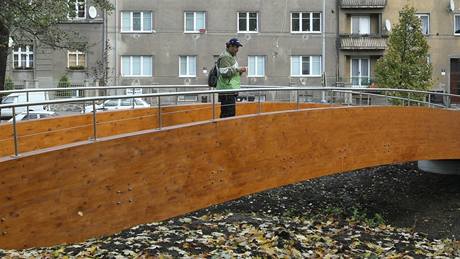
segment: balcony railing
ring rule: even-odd
[[[341,0],[341,6],[342,8],[351,9],[378,9],[385,8],[387,0]]]
[[[387,36],[380,34],[367,35],[351,34],[341,34],[340,37],[340,48],[343,50],[385,50],[387,46]]]

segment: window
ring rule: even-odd
[[[265,75],[265,56],[249,56],[248,59],[248,77],[264,77]]]
[[[322,71],[321,64],[321,56],[292,56],[291,59],[291,76],[321,76]]]
[[[82,52],[78,51],[69,51],[68,54],[68,68],[73,69],[84,69],[86,65],[86,54]]]
[[[423,34],[425,35],[429,35],[430,31],[429,29],[430,25],[429,16],[428,14],[416,14],[417,17],[420,18],[421,22],[421,29]]]
[[[18,45],[20,46],[15,46],[13,52],[13,68],[16,69],[29,69],[33,68],[34,63],[34,59],[33,46],[29,45]]]
[[[205,12],[185,12],[184,15],[184,31],[188,33],[196,33],[203,32],[204,29],[205,31]]]
[[[152,26],[153,28],[152,21],[153,21],[152,16],[152,12],[150,11],[143,11],[139,12],[121,12],[121,18],[122,16],[121,25],[121,32],[152,32]]]
[[[147,77],[152,76],[153,61],[152,56],[122,56],[121,59],[121,66],[122,76],[127,77]]]
[[[295,12],[291,13],[291,32],[295,33],[316,32],[321,32],[321,13],[317,12]]]
[[[2,104],[13,104],[18,102],[17,99],[18,101],[18,97],[16,96],[8,96],[10,97],[5,97],[7,98],[3,99]]]
[[[117,100],[109,100],[104,103],[104,107],[117,107],[118,105],[119,99],[115,99]]]
[[[352,87],[367,87],[370,83],[370,59],[368,58],[352,58],[351,61],[351,79]]]
[[[456,35],[460,35],[460,15],[455,15],[454,33]]]
[[[238,15],[238,32],[243,33],[259,32],[258,31],[258,13],[256,12],[239,12]]]
[[[70,10],[75,10],[75,13],[73,13],[69,14],[69,18],[74,19],[85,19],[86,17],[86,0],[69,0],[69,6]]]
[[[179,77],[196,77],[196,56],[180,56],[179,61]]]
[[[351,30],[352,34],[367,35],[371,34],[370,33],[370,16],[352,16],[351,19]]]

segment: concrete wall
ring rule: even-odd
[[[290,34],[290,11],[315,11],[322,12],[322,1],[310,0],[306,1],[294,0],[281,1],[277,0],[266,0],[248,1],[238,0],[232,1],[216,0],[212,1],[204,0],[168,0],[148,1],[115,1],[116,9],[109,19],[109,37],[114,46],[110,64],[115,80],[111,83],[124,85],[157,83],[162,84],[203,84],[207,82],[207,75],[203,70],[209,71],[213,64],[215,55],[219,55],[225,48],[225,42],[232,37],[238,37],[244,45],[238,54],[239,65],[247,66],[247,55],[266,55],[265,78],[249,79],[244,76],[242,84],[288,85],[292,83],[299,83],[298,79],[290,80],[290,55],[322,55],[322,34]],[[153,10],[155,32],[146,34],[130,34],[120,33],[120,12],[129,10]],[[153,77],[147,78],[121,78],[120,61],[122,55],[152,55],[154,59]],[[336,65],[335,36],[336,25],[334,1],[327,1],[326,22],[327,41],[326,50],[326,71],[329,76],[335,77]],[[198,34],[192,34],[184,33],[184,11],[206,11],[206,33]],[[254,11],[259,13],[259,33],[237,34],[237,11]],[[179,55],[197,55],[197,78],[179,78]],[[304,83],[308,85],[321,85],[321,77],[315,78],[306,78]]]

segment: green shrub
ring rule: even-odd
[[[14,84],[12,80],[8,75],[5,80],[4,89],[5,90],[13,90],[14,88]]]
[[[60,79],[58,84],[58,88],[67,88],[71,87],[71,84],[69,78],[68,79],[67,75],[63,75]],[[58,91],[56,95],[62,97],[68,97],[72,96],[72,91],[70,90],[67,90],[63,91]]]

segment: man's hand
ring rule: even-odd
[[[240,74],[245,73],[247,70],[247,68],[245,67],[240,67],[239,70]]]

